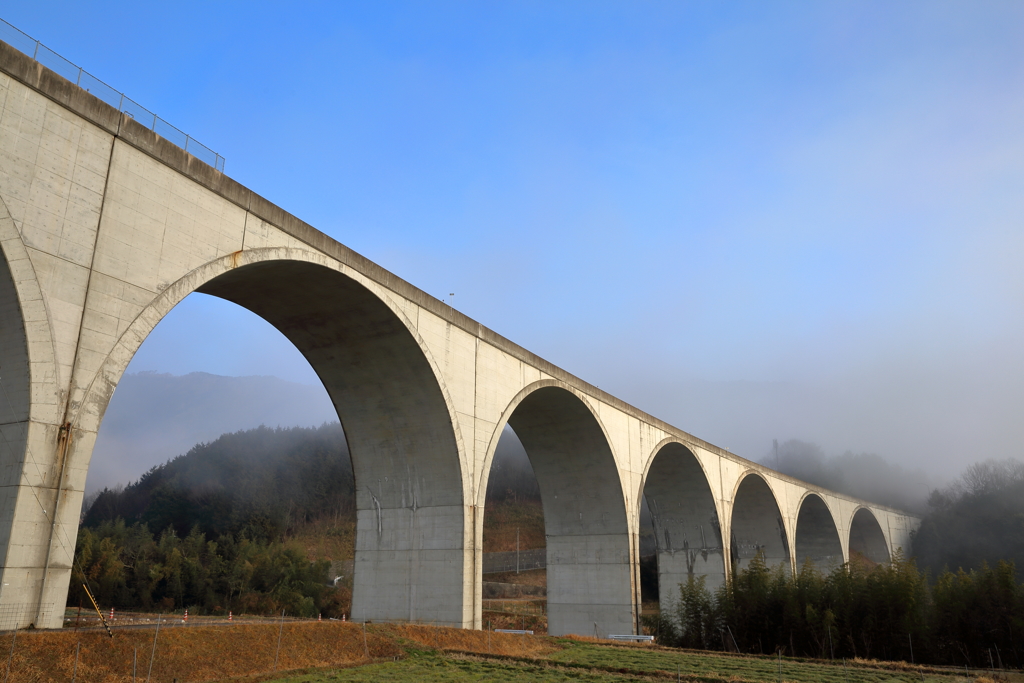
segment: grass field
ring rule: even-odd
[[[611,644],[570,639],[546,639],[552,644],[548,651],[527,657],[500,656],[460,651],[446,651],[405,643],[405,655],[395,660],[342,669],[322,670],[259,679],[279,683],[306,683],[396,681],[452,682],[487,681],[536,681],[542,683],[569,681],[617,682],[622,681],[695,681],[740,683],[744,682],[907,683],[945,683],[1024,680],[1020,674],[1000,672],[994,677],[988,672],[972,672],[969,677],[962,672],[896,663],[854,661],[846,663],[786,659],[673,650],[665,648]]]
[[[113,639],[101,630],[21,631],[14,639],[10,633],[0,634],[2,683],[135,683],[149,679],[150,683],[217,681],[228,682],[325,683],[329,681],[540,681],[667,681],[743,682],[840,683],[956,683],[994,680],[984,671],[961,672],[896,663],[854,661],[849,663],[808,660],[690,651],[572,637],[525,636],[421,625],[367,624],[297,621],[185,626],[167,622],[161,631],[127,625],[115,628]],[[1024,683],[1024,675],[996,672],[995,680]]]

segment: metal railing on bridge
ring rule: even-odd
[[[113,88],[18,29],[0,18],[0,39],[61,76],[89,92],[106,103],[131,117],[136,121],[222,173],[225,161],[223,157]]]

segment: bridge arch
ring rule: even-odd
[[[9,608],[7,601],[2,604],[7,614],[2,628],[59,623],[57,613],[65,603],[50,605],[44,566],[70,567],[73,560],[75,534],[58,524],[62,514],[71,511],[76,521],[83,501],[81,490],[60,495],[68,464],[69,431],[64,428],[67,394],[63,388],[72,368],[67,346],[59,354],[53,331],[58,324],[67,328],[74,313],[65,306],[56,317],[42,292],[41,278],[59,279],[51,260],[41,259],[51,272],[39,272],[22,237],[22,226],[16,223],[3,196],[0,196],[0,387],[0,466],[6,474],[0,497],[0,520],[15,522],[0,530],[0,563],[5,587],[14,583],[20,602]],[[65,576],[54,592],[60,600],[65,600],[69,572],[56,571]],[[56,449],[58,458],[49,459]]]
[[[492,434],[478,491],[478,509],[483,509],[490,469],[501,432],[509,424],[527,452],[539,485],[544,515],[547,556],[548,631],[553,635],[574,634],[607,636],[612,633],[632,633],[635,626],[630,535],[624,494],[619,471],[605,427],[585,396],[557,380],[541,380],[522,389],[508,405]],[[476,525],[482,539],[482,517]]]
[[[705,584],[711,592],[726,582],[726,567],[719,508],[702,462],[687,445],[672,436],[657,445],[648,461],[641,483],[640,495],[646,498],[651,514],[656,542],[660,610],[664,616],[674,613],[678,598],[678,585],[685,582],[689,576],[705,577]]]
[[[0,379],[3,389],[0,400],[0,463],[5,466],[23,454],[27,442],[30,413],[32,409],[31,392],[32,377],[29,354],[29,338],[25,322],[33,317],[26,309],[34,299],[41,309],[42,301],[34,271],[21,238],[2,198],[0,198],[0,322]],[[49,326],[42,326],[44,333]]]
[[[28,441],[31,422],[45,424],[53,442],[63,416],[60,386],[64,375],[69,369],[60,365],[51,330],[54,319],[42,293],[36,271],[25,243],[4,199],[0,195],[0,322],[0,374],[7,396],[0,399],[0,427],[16,457],[20,457],[19,445],[23,447]]]
[[[754,470],[748,470],[739,480],[734,491],[730,527],[730,544],[733,575],[738,571],[746,568],[758,552],[762,552],[767,567],[782,566],[788,571],[790,564],[790,550],[786,525],[775,495],[766,479]]]
[[[286,336],[303,354],[322,381],[338,413],[349,445],[356,485],[357,528],[352,617],[357,620],[418,621],[465,626],[465,490],[462,442],[452,404],[429,353],[400,309],[381,291],[374,291],[357,272],[321,254],[294,248],[265,248],[234,253],[201,266],[170,285],[138,315],[107,356],[84,394],[74,427],[95,432],[120,377],[146,337],[169,310],[191,292],[200,292],[231,301],[262,317]],[[76,465],[87,469],[91,448]]]
[[[798,571],[809,560],[818,568],[823,570],[843,563],[843,549],[836,522],[831,510],[825,500],[816,493],[807,491],[802,498],[797,518],[795,540],[795,553],[796,567]]]
[[[855,512],[851,521],[849,533],[849,549],[850,561],[854,562],[857,554],[873,563],[881,564],[891,562],[891,555],[887,539],[873,511],[864,506],[860,506]]]

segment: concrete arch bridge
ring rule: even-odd
[[[661,584],[672,587],[691,573],[707,575],[712,586],[762,550],[769,563],[794,568],[807,557],[824,564],[845,562],[853,551],[881,563],[907,544],[916,521],[904,513],[810,486],[738,457],[640,411],[503,338],[324,235],[7,45],[0,43],[0,375],[5,394],[0,396],[0,628],[61,626],[87,469],[105,408],[132,356],[163,316],[192,291],[232,300],[272,323],[304,354],[329,391],[349,441],[358,493],[353,619],[438,623],[470,628],[481,627],[481,558],[484,498],[494,449],[506,423],[514,429],[528,452],[540,485],[547,533],[549,621],[551,633],[632,633],[637,625],[639,596],[638,544],[640,499],[646,495],[656,520]]]

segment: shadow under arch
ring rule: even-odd
[[[547,563],[548,630],[551,635],[577,634],[606,636],[610,634],[633,633],[635,628],[631,552],[625,502],[618,469],[605,430],[583,397],[554,381],[541,381],[522,390],[506,411],[504,419],[496,426],[486,464],[489,469],[498,437],[507,421],[525,449],[537,479],[541,495],[545,527]],[[486,479],[479,490],[486,491]]]
[[[873,512],[864,506],[858,508],[851,520],[849,542],[850,561],[854,561],[854,553],[859,554],[871,562],[881,564],[891,562],[891,554],[884,534]]]
[[[62,415],[59,388],[62,369],[56,361],[56,353],[48,324],[50,316],[27,248],[4,199],[0,195],[0,390],[0,466],[19,468],[21,460],[30,449],[32,423],[36,425],[35,443],[52,443],[58,440]],[[1,505],[13,516],[17,497],[11,495]],[[0,567],[9,567],[6,543],[0,546]]]
[[[818,495],[812,492],[807,492],[800,504],[796,528],[795,543],[797,571],[809,560],[820,569],[824,570],[842,564],[844,560],[840,536],[832,513],[826,502]]]
[[[746,568],[758,553],[762,551],[767,567],[782,565],[787,572],[790,567],[790,552],[786,527],[776,497],[767,482],[760,474],[752,470],[744,474],[737,486],[733,499],[730,529],[731,533],[731,554],[733,573]]]
[[[141,314],[117,344],[88,393],[86,412],[94,414],[95,429],[116,384],[135,351],[167,311],[194,290],[239,304],[274,326],[304,355],[325,386],[345,431],[355,477],[357,517],[352,619],[363,620],[429,622],[465,626],[465,505],[458,433],[448,399],[427,354],[404,320],[390,305],[335,262],[316,254],[292,248],[245,251],[205,265],[173,284]]]
[[[0,464],[13,466],[25,451],[28,435],[28,425],[30,417],[30,393],[31,379],[27,336],[24,322],[21,302],[6,251],[0,249],[0,332],[0,428]]]
[[[656,447],[643,480],[641,491],[650,509],[656,543],[660,610],[663,615],[673,614],[678,602],[678,585],[685,582],[689,576],[705,577],[705,584],[712,593],[727,580],[720,518],[714,495],[701,462],[689,448],[677,440],[668,438]]]

